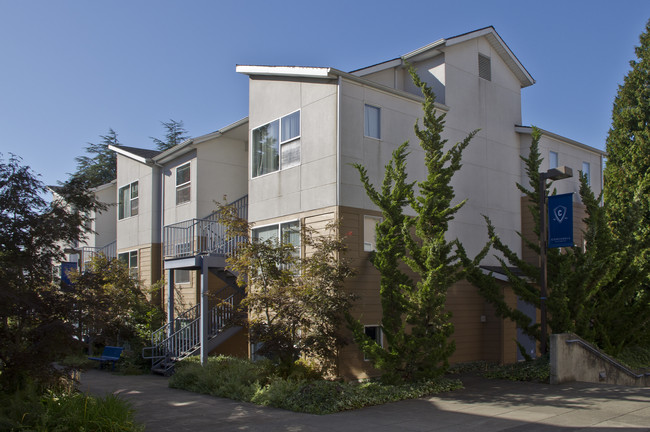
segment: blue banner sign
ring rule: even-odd
[[[60,262],[61,270],[61,276],[60,274],[62,286],[68,287],[73,285],[69,277],[69,273],[77,270],[77,262]]]
[[[548,197],[548,248],[566,247],[570,247],[574,246],[573,239],[573,193],[557,195]]]

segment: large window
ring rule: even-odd
[[[590,164],[587,162],[583,162],[582,165],[582,173],[585,177],[586,175],[587,184],[591,185],[590,184]]]
[[[366,104],[364,111],[364,136],[379,139],[381,138],[381,130],[380,126],[381,114],[380,108]]]
[[[118,254],[118,259],[125,263],[128,267],[130,273],[132,277],[138,277],[138,250],[131,251]]]
[[[283,169],[289,168],[300,164],[300,111],[296,111],[279,119],[259,127],[252,131],[252,178]]]
[[[190,201],[191,195],[191,190],[190,163],[188,163],[183,165],[176,168],[176,205],[180,204],[185,203]]]
[[[118,196],[118,219],[122,219],[137,215],[139,202],[138,197],[138,182],[136,181],[119,189]]]

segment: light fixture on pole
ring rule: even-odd
[[[573,176],[572,169],[563,165],[561,167],[549,169],[548,171],[539,173],[539,185],[538,190],[539,196],[540,218],[540,292],[541,333],[540,350],[542,355],[546,353],[547,349],[547,311],[546,307],[547,291],[547,239],[548,237],[546,223],[547,208],[546,203],[546,180],[557,180],[569,178]]]

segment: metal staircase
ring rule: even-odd
[[[205,292],[202,297],[207,315],[206,320],[201,320],[201,303],[196,305],[180,314],[170,322],[152,333],[150,346],[143,349],[143,358],[152,360],[152,371],[168,375],[173,373],[174,362],[201,352],[201,326],[203,321],[206,329],[207,343],[203,353],[211,351],[243,328],[232,321],[246,292],[236,284],[236,276],[226,269],[226,258],[235,253],[239,239],[228,238],[226,227],[221,224],[216,212],[202,219],[192,219],[166,226],[163,230],[163,254],[166,269],[181,269],[200,270],[203,278],[207,274],[206,269],[225,282],[226,286],[216,293]],[[241,219],[247,220],[248,212],[248,196],[246,195],[229,204]],[[169,289],[169,295],[173,300],[173,283]],[[169,316],[174,316],[174,312],[169,312]]]
[[[174,363],[192,355],[196,355],[201,348],[200,325],[200,305],[197,304],[184,312],[174,319],[173,327],[168,323],[152,333],[150,346],[143,349],[143,358],[152,360],[152,372],[169,375],[173,372]],[[227,286],[218,293],[214,297],[231,293],[226,297],[220,298],[217,304],[210,309],[208,315],[208,351],[211,351],[242,329],[235,321],[238,306],[245,295],[244,290],[235,286]]]

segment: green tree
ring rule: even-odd
[[[450,321],[451,315],[445,308],[447,290],[456,282],[463,278],[462,258],[466,255],[458,240],[449,241],[445,239],[449,223],[466,201],[454,205],[455,194],[450,182],[454,174],[460,169],[462,153],[476,132],[472,132],[462,141],[445,150],[446,140],[442,138],[445,114],[436,115],[434,93],[410,68],[413,83],[420,88],[424,97],[423,108],[423,129],[416,122],[415,133],[423,150],[427,176],[423,181],[417,182],[418,194],[414,193],[415,183],[407,183],[406,164],[408,142],[395,149],[391,162],[387,165],[381,191],[377,191],[370,182],[365,167],[356,165],[367,194],[382,212],[383,220],[377,226],[377,250],[370,259],[381,275],[380,292],[383,312],[381,329],[389,344],[386,350],[364,334],[362,323],[348,317],[356,340],[367,357],[371,359],[376,367],[384,371],[384,379],[392,381],[432,378],[441,375],[448,366],[448,359],[455,350],[455,344],[449,340],[454,330]],[[408,206],[416,213],[414,217],[406,216],[403,209]],[[404,263],[416,277],[412,278],[405,272]]]
[[[110,145],[119,146],[120,144],[117,137],[117,133],[111,128],[106,135],[100,135],[101,143],[88,143],[85,150],[88,155],[79,156],[75,158],[77,165],[76,171],[72,174],[71,178],[75,178],[83,182],[87,188],[97,187],[97,186],[108,183],[115,179],[117,174],[117,158],[115,153],[107,147]]]
[[[607,138],[606,146],[608,158],[605,170],[605,201],[607,206],[609,220],[617,234],[624,236],[631,226],[637,225],[638,234],[647,240],[650,223],[650,21],[647,22],[645,32],[640,35],[640,45],[634,49],[637,59],[630,62],[632,68],[624,79],[623,85],[619,86],[618,93],[614,101],[612,113],[612,125]],[[636,222],[637,217],[641,217],[640,221]]]
[[[646,253],[635,243],[616,237],[610,229],[605,208],[600,205],[600,197],[594,195],[585,176],[580,173],[580,198],[586,209],[584,236],[584,246],[547,250],[548,274],[548,324],[552,333],[573,332],[616,356],[623,347],[640,343],[649,319],[648,297],[639,296],[638,287],[646,272],[641,259]],[[499,253],[497,257],[513,292],[524,301],[540,309],[539,267],[523,260],[507,245],[502,243],[490,220],[486,217],[490,246]],[[491,275],[484,274],[475,262],[467,261],[467,279],[478,287],[480,292],[495,308],[498,316],[513,320],[524,333],[537,340],[541,338],[540,324],[506,302],[502,288]],[[539,173],[542,160],[538,146],[541,135],[539,129],[533,128],[533,138],[528,158],[521,158],[525,163],[530,187],[517,184],[518,189],[529,199],[529,210],[535,222],[532,238],[522,237],[524,246],[539,255],[540,215],[538,195]],[[546,188],[548,194],[552,183],[547,181]]]
[[[187,130],[184,127],[183,121],[176,121],[170,118],[169,122],[161,122],[166,132],[163,140],[154,137],[150,137],[158,150],[163,151],[175,146],[188,139],[189,137]]]
[[[60,354],[71,349],[73,329],[68,319],[71,313],[71,307],[61,289],[52,282],[53,263],[63,261],[61,246],[75,243],[83,237],[82,227],[87,224],[87,211],[100,207],[79,181],[71,181],[56,190],[61,198],[48,203],[42,197],[48,192],[29,167],[22,165],[19,157],[11,156],[7,162],[0,158],[0,342],[0,388],[10,390],[19,386],[27,379],[46,380],[54,376],[50,363]]]
[[[228,236],[238,242],[237,253],[228,258],[229,268],[238,275],[238,284],[247,287],[247,297],[242,303],[248,310],[248,322],[252,343],[260,344],[258,354],[270,357],[279,362],[281,368],[288,373],[292,370],[295,361],[302,356],[317,363],[323,373],[334,371],[340,348],[346,342],[340,324],[354,297],[343,289],[344,280],[355,273],[343,255],[346,248],[336,224],[329,224],[324,230],[317,231],[307,226],[300,227],[300,247],[294,245],[288,240],[289,233],[283,233],[281,238],[273,238],[263,241],[251,237],[251,227],[247,221],[240,218],[231,207],[219,205],[220,221],[228,227]],[[301,248],[306,252],[301,257]]]
[[[70,301],[75,304],[75,324],[77,324],[77,336],[81,340],[88,336],[92,342],[104,345],[121,345],[125,340],[137,345],[144,345],[144,339],[149,337],[151,331],[162,323],[162,311],[148,300],[141,288],[139,281],[131,275],[128,266],[120,260],[110,259],[100,254],[88,263],[83,273],[76,273],[70,277],[75,288],[69,292]]]

